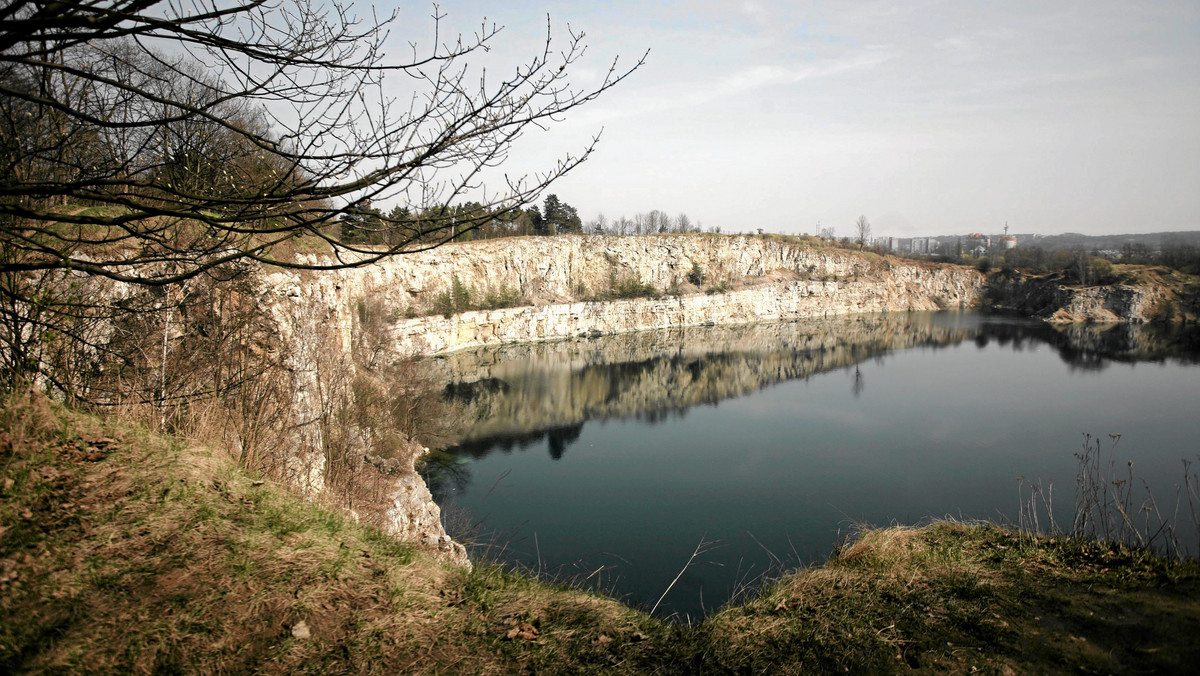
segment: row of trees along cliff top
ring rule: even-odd
[[[563,202],[554,193],[546,196],[541,209],[535,204],[522,209],[490,210],[478,202],[471,202],[450,206],[440,206],[417,210],[402,206],[395,206],[386,214],[368,203],[341,217],[341,242],[352,244],[392,245],[408,236],[408,231],[404,224],[413,223],[438,222],[449,225],[446,234],[417,235],[417,240],[423,243],[449,239],[466,240],[532,235],[584,234],[584,225],[575,207]]]
[[[539,236],[582,234],[605,235],[631,235],[703,232],[700,224],[683,212],[673,217],[658,209],[636,214],[631,218],[623,216],[610,220],[603,213],[585,224],[574,207],[550,193],[545,199],[540,209],[536,204],[520,209],[502,211],[488,210],[484,205],[474,202],[415,210],[404,206],[396,206],[386,213],[368,203],[342,216],[340,221],[342,241],[355,244],[391,245],[405,236],[407,230],[396,225],[420,221],[437,221],[450,224],[451,238],[460,241],[534,235]],[[708,232],[721,233],[721,227],[714,227]],[[433,241],[429,236],[417,241]]]

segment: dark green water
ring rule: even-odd
[[[766,571],[825,559],[840,536],[860,524],[914,523],[940,516],[1017,521],[1019,476],[1053,484],[1055,514],[1069,524],[1082,433],[1102,436],[1108,453],[1110,432],[1123,435],[1111,455],[1120,466],[1132,459],[1138,481],[1147,481],[1164,510],[1174,507],[1175,486],[1183,481],[1182,460],[1200,453],[1200,370],[1195,332],[1132,327],[1054,329],[1040,323],[967,314],[896,314],[829,321],[659,332],[483,351],[440,360],[450,395],[466,403],[472,424],[454,452],[463,459],[458,480],[443,476],[432,482],[453,532],[496,558],[554,575],[587,579],[635,605],[652,606],[702,541],[707,544],[661,603],[658,613],[697,616],[718,607]],[[1185,520],[1184,544],[1196,551],[1196,530]]]

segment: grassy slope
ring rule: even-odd
[[[1163,291],[1164,299],[1155,310],[1159,318],[1170,321],[1180,321],[1195,322],[1200,320],[1200,276],[1190,274],[1161,266],[1117,265],[1115,268],[1121,279],[1120,283],[1158,287]]]
[[[1033,538],[992,526],[940,523],[921,529],[898,528],[870,531],[824,566],[785,577],[744,606],[724,610],[701,626],[708,661],[724,669],[758,671],[770,664],[804,665],[821,672],[1042,673],[1192,673],[1200,652],[1200,566],[1195,562],[1180,564],[1124,547],[1077,539]]]
[[[1078,541],[1031,540],[1000,529],[941,524],[925,528],[871,531],[824,566],[785,576],[744,606],[728,608],[695,627],[673,627],[605,598],[479,565],[470,573],[444,566],[422,549],[405,546],[268,484],[259,485],[218,454],[173,440],[56,409],[43,400],[15,399],[0,414],[0,672],[187,672],[601,673],[970,671],[973,666],[993,673],[1186,671],[1200,656],[1200,573],[1197,564],[1174,564],[1134,551]]]
[[[648,644],[626,640],[636,632],[661,636],[666,627],[611,600],[534,582],[484,566],[470,574],[443,566],[425,551],[409,547],[268,484],[259,485],[216,454],[131,428],[110,427],[95,419],[50,409],[44,400],[10,403],[0,416],[0,491],[0,610],[0,671],[105,672],[214,671],[433,673],[437,672],[510,673],[526,662],[561,671],[565,664],[602,666]],[[522,622],[538,626],[537,641],[506,638]],[[296,638],[302,621],[311,638]],[[592,642],[603,633],[611,642]]]

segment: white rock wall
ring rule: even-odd
[[[396,351],[408,355],[438,353],[493,344],[561,339],[590,333],[611,334],[664,328],[709,325],[724,325],[890,311],[921,311],[973,305],[976,293],[970,287],[954,288],[955,283],[937,293],[914,292],[885,282],[863,281],[855,282],[794,282],[767,284],[721,294],[680,296],[657,299],[635,299],[606,302],[582,302],[467,312],[447,318],[437,316],[397,321],[393,329]]]
[[[278,271],[265,275],[275,314],[300,341],[306,330],[290,317],[299,312],[337,331],[341,348],[348,351],[353,337],[355,308],[361,300],[375,302],[394,324],[395,350],[404,355],[440,352],[496,343],[553,340],[591,332],[615,333],[665,327],[740,323],[867,312],[971,307],[979,303],[985,277],[969,267],[927,265],[755,237],[707,235],[664,235],[628,237],[575,236],[540,238],[516,238],[447,245],[431,251],[406,254],[366,268],[323,273]],[[504,289],[515,290],[536,305],[461,313],[448,319],[438,315],[404,318],[430,311],[437,296],[449,290],[455,278],[477,297]],[[577,301],[609,289],[614,278],[635,278],[663,292],[675,285],[692,294],[656,299],[636,299],[599,303]],[[685,282],[695,263],[706,274],[706,285],[723,285],[731,290],[706,296]]]

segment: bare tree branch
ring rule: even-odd
[[[560,48],[547,21],[546,39],[536,54],[507,78],[474,77],[473,59],[487,50],[503,29],[485,25],[471,37],[442,40],[443,13],[434,5],[432,44],[413,45],[410,59],[399,63],[385,56],[385,41],[397,15],[361,20],[340,4],[290,0],[231,2],[190,0],[95,0],[85,3],[14,0],[0,10],[0,216],[0,272],[21,273],[62,270],[149,286],[177,284],[211,269],[246,259],[294,268],[322,269],[366,265],[398,253],[434,246],[537,200],[544,188],[589,157],[599,137],[542,172],[506,178],[503,186],[483,194],[484,175],[505,162],[514,143],[531,129],[542,129],[616,85],[644,63],[645,54],[626,69],[614,59],[601,83],[589,89],[571,88],[566,73],[585,54],[584,34],[571,31]],[[406,215],[379,221],[390,233],[385,245],[348,242],[339,234],[339,222],[374,202],[399,201]],[[483,193],[475,215],[430,217],[428,208]],[[319,260],[289,255],[296,237],[318,241],[331,256]],[[395,78],[417,89],[403,103],[394,97]]]

